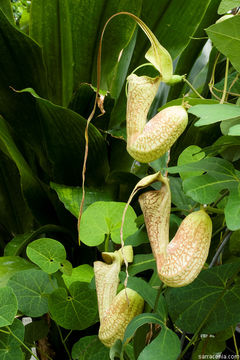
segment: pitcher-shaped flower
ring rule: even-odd
[[[145,76],[138,76],[132,73],[128,78],[128,87],[127,110],[126,118],[127,126],[127,150],[134,159],[143,163],[154,161],[170,149],[170,148],[186,128],[188,121],[188,116],[187,112],[183,106],[172,106],[164,109],[147,122],[147,115],[158,89],[159,85],[161,81],[161,77],[152,78]]]
[[[169,224],[171,201],[171,196],[168,179],[163,177],[162,180],[162,188],[158,191],[150,191],[143,194],[139,197],[140,206],[143,212],[146,226],[153,253],[156,260],[158,273],[161,280],[167,285],[173,287],[179,287],[187,285],[193,281],[198,275],[202,268],[207,258],[211,239],[212,229],[212,223],[208,214],[203,210],[196,211],[188,215],[182,222],[174,238],[169,243]]]
[[[132,246],[127,246],[123,248],[123,254],[121,249],[112,253],[102,253],[102,256],[106,263],[99,261],[94,262],[94,269],[98,302],[99,315],[100,319],[99,338],[105,346],[110,347],[114,344],[117,339],[123,339],[125,330],[129,322],[137,315],[141,313],[143,309],[144,301],[140,295],[135,291],[129,288],[121,290],[117,295],[117,290],[119,282],[119,274],[123,260],[123,255],[129,263],[133,260]]]

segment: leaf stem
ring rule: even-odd
[[[155,301],[153,311],[155,314],[157,311],[158,304],[160,297],[164,284],[163,282],[162,282],[158,289],[158,290]]]
[[[68,356],[69,360],[71,360],[71,356],[69,351],[63,338],[61,330],[58,324],[56,323],[57,328],[60,336],[61,341]]]
[[[202,97],[201,95],[193,86],[187,79],[186,77],[183,77],[183,80],[190,88],[199,98],[204,99],[203,95]]]
[[[222,209],[214,208],[210,206],[208,206],[204,209],[207,211],[213,213],[220,214],[224,214],[224,210]]]
[[[226,190],[213,204],[212,206],[215,207],[216,207],[216,206],[225,196],[229,194],[229,190]]]
[[[21,339],[18,338],[11,330],[9,326],[6,326],[9,332],[23,347],[37,360],[39,360],[39,358],[31,351],[32,350],[28,348]]]
[[[106,236],[104,248],[105,252],[108,252],[109,250],[109,246],[110,234],[108,234],[110,233],[106,234]]]
[[[231,326],[233,337],[234,345],[237,357],[238,359],[239,357],[239,352],[237,344],[235,334],[235,330],[234,332],[233,326]]]
[[[71,334],[73,330],[70,330],[68,334],[66,336],[63,341],[64,341],[64,344],[66,342],[68,338]]]
[[[228,74],[229,68],[229,58],[227,58],[226,61],[225,75],[224,84],[223,92],[222,97],[220,103],[221,104],[223,104],[225,100],[227,91]]]

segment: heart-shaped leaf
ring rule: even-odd
[[[119,202],[108,202],[100,201],[94,203],[88,207],[83,214],[82,217],[80,229],[80,240],[84,243],[89,246],[97,246],[101,244],[104,240],[106,235],[111,237],[112,241],[115,243],[120,244],[120,231],[122,218],[124,209],[126,204]],[[125,239],[132,234],[137,231],[137,227],[135,222],[136,218],[136,214],[131,206],[129,206],[126,213],[125,220],[123,228],[123,239]]]
[[[17,313],[17,307],[18,309],[17,301],[16,297],[10,287],[2,287],[4,288],[0,288],[0,327],[6,326],[12,324]]]
[[[77,330],[81,330],[86,328],[92,325],[97,322],[98,318],[97,299],[95,290],[90,290],[88,283],[76,281],[70,285],[69,290],[70,295],[69,296],[65,288],[58,288],[50,295],[49,300],[49,309],[52,317],[58,324],[64,328],[68,329]]]
[[[53,273],[59,270],[62,262],[66,259],[66,252],[64,246],[59,242],[53,239],[47,238],[41,238],[30,243],[27,248],[27,255],[31,261],[38,265],[43,271],[49,274]]]
[[[48,274],[40,270],[33,269],[31,270],[24,270],[14,274],[9,281],[8,284],[12,289],[17,298],[18,302],[18,309],[26,315],[34,317],[38,317],[48,312],[48,295],[53,291],[56,286],[56,280],[50,279]]]

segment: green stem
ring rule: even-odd
[[[203,95],[202,97],[201,95],[193,86],[184,76],[183,80],[190,88],[199,98],[204,99]]]
[[[9,327],[8,325],[7,328],[10,334],[24,347],[36,360],[39,360],[38,356],[37,358],[36,355],[23,343],[25,342],[23,342],[13,333]]]
[[[222,97],[220,103],[221,104],[223,104],[225,101],[227,90],[228,73],[229,67],[229,60],[227,57],[226,62],[225,74],[224,85]]]
[[[224,210],[222,209],[214,208],[210,206],[207,206],[205,209],[206,211],[218,214],[224,214]]]
[[[163,281],[162,283],[159,287],[155,301],[154,308],[153,307],[153,312],[156,313],[158,305],[158,304],[160,297],[164,284]]]
[[[237,357],[238,359],[239,357],[239,351],[237,345],[235,334],[235,332],[233,328],[233,326],[231,326],[232,330],[234,345]]]
[[[61,341],[68,356],[69,360],[71,360],[71,356],[69,351],[63,338],[61,330],[58,324],[56,322],[56,326],[57,326]]]
[[[212,234],[212,238],[213,238],[218,234],[223,231],[226,227],[225,225],[221,227]]]
[[[221,201],[225,196],[229,194],[229,190],[227,190],[213,203],[213,207],[217,207],[216,206],[220,201],[221,203]]]
[[[109,250],[109,246],[110,234],[106,234],[105,244],[104,249],[105,247],[105,252],[108,252]]]
[[[63,341],[64,341],[64,344],[66,342],[68,338],[71,334],[73,330],[70,330],[69,332]]]

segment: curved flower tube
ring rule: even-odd
[[[188,116],[187,112],[183,106],[172,106],[164,109],[147,122],[147,115],[158,89],[159,85],[161,81],[161,77],[152,78],[145,76],[138,76],[132,73],[128,78],[128,87],[127,110],[126,120],[127,124],[127,150],[132,157],[136,160],[143,163],[154,161],[170,149],[170,148],[186,128],[188,121]]]
[[[143,194],[139,197],[139,202],[143,212],[149,238],[153,253],[156,260],[158,273],[161,280],[167,285],[173,287],[178,287],[185,286],[192,282],[199,274],[207,258],[210,245],[212,230],[212,223],[208,214],[203,210],[196,211],[188,215],[182,222],[174,238],[169,243],[169,222],[171,206],[171,196],[168,179],[162,176],[162,188],[158,191],[150,191]]]
[[[101,254],[106,263],[99,261],[94,262],[94,269],[98,301],[98,305],[100,321],[100,326],[98,335],[100,340],[105,346],[110,347],[114,344],[117,339],[123,339],[125,330],[129,322],[137,315],[141,313],[143,309],[144,301],[140,295],[134,290],[127,288],[120,291],[117,295],[117,290],[119,282],[119,274],[124,256],[128,262],[133,262],[133,254],[131,246],[127,246],[113,253],[107,252]]]

